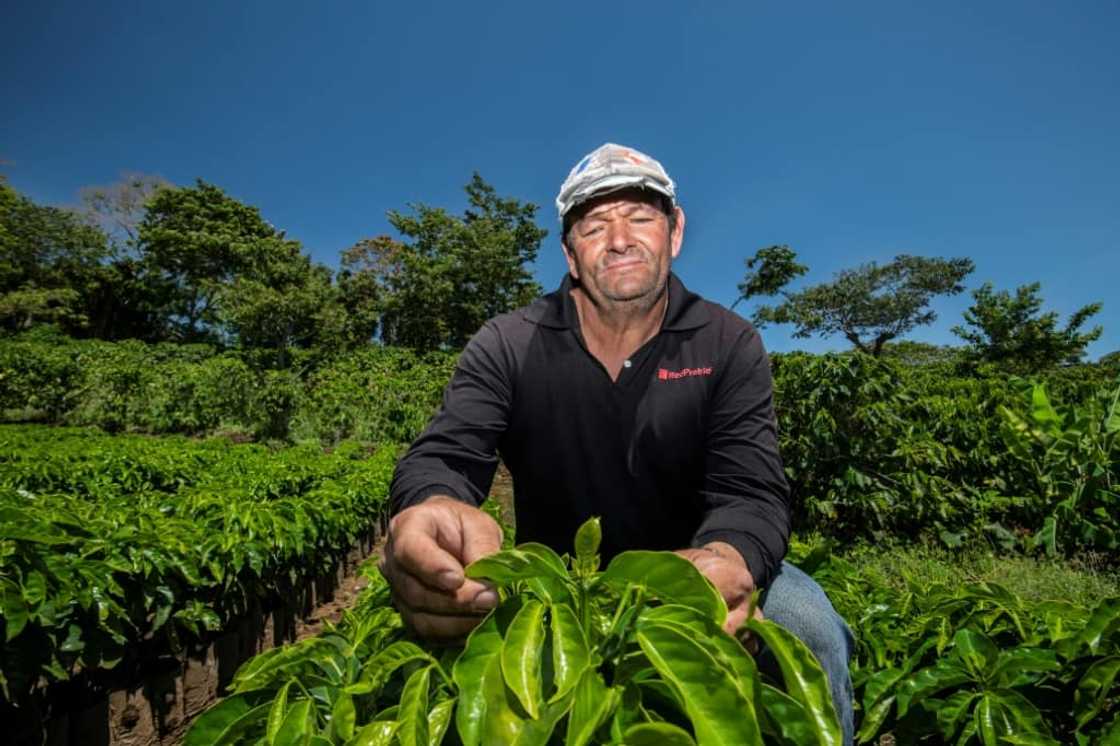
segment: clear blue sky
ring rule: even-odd
[[[73,204],[82,185],[112,183],[123,170],[151,172],[183,185],[201,176],[256,207],[322,262],[336,266],[339,252],[360,238],[390,231],[384,211],[418,201],[461,210],[463,186],[476,169],[500,191],[542,205],[538,221],[550,230],[535,269],[540,282],[551,290],[564,273],[552,199],[572,163],[606,140],[632,145],[661,160],[678,183],[688,220],[685,248],[675,268],[691,288],[726,305],[734,300],[745,258],[764,245],[789,243],[811,270],[804,283],[827,280],[839,269],[904,253],[974,258],[970,288],[990,279],[1000,289],[1038,280],[1048,307],[1067,315],[1088,301],[1103,301],[1104,337],[1089,349],[1092,358],[1120,347],[1120,187],[1120,5],[1115,2],[637,3],[48,2],[7,4],[0,34],[0,161],[12,185],[41,203]],[[940,319],[909,338],[947,344],[969,300],[966,294],[937,302]],[[845,348],[843,339],[801,341],[776,326],[763,335],[770,350]]]

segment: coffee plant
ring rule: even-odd
[[[688,561],[670,552],[631,551],[618,555],[600,572],[598,521],[592,519],[577,532],[574,557],[560,556],[544,545],[528,543],[487,557],[467,567],[467,575],[494,582],[503,599],[459,647],[431,647],[409,637],[389,602],[388,588],[374,575],[372,590],[338,625],[320,637],[263,654],[245,664],[235,677],[231,696],[196,720],[186,740],[187,746],[207,744],[481,744],[736,744],[840,744],[841,735],[825,675],[808,649],[789,632],[772,622],[751,620],[747,628],[775,653],[784,681],[765,681],[741,643],[722,629],[728,611],[720,594]]]

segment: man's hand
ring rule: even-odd
[[[752,594],[755,588],[754,579],[740,553],[732,546],[724,542],[711,542],[703,547],[678,550],[676,553],[692,562],[713,584],[722,595],[727,605],[729,612],[723,629],[734,636],[738,629],[747,619]],[[762,619],[761,609],[756,607],[753,612],[754,618]],[[744,643],[750,650],[751,646],[744,639]]]
[[[434,640],[456,640],[468,634],[499,601],[496,592],[491,586],[465,577],[464,568],[477,559],[496,552],[501,548],[502,529],[486,512],[448,496],[436,495],[397,514],[390,522],[388,537],[380,568],[391,586],[394,602],[407,626],[419,636]]]

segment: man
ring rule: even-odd
[[[492,588],[464,576],[465,565],[500,548],[501,528],[477,506],[488,493],[500,453],[513,475],[518,541],[538,541],[568,552],[577,526],[593,514],[601,516],[603,561],[626,549],[676,549],[710,579],[728,602],[730,632],[745,621],[752,591],[763,588],[762,613],[789,628],[811,647],[829,676],[847,743],[852,737],[851,685],[847,667],[852,642],[850,633],[815,581],[783,561],[789,533],[788,489],[778,452],[769,363],[756,330],[738,316],[689,292],[669,269],[682,248],[686,220],[673,182],[658,162],[635,150],[607,143],[578,162],[564,182],[557,200],[569,273],[558,290],[526,307],[488,321],[463,351],[438,415],[399,463],[391,489],[393,516],[383,567],[408,626],[426,638],[458,638],[467,634],[498,601]],[[764,651],[759,666],[775,668]]]

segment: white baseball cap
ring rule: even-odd
[[[676,206],[675,184],[659,162],[635,149],[608,142],[582,158],[572,169],[562,185],[556,200],[560,220],[574,207],[593,197],[631,187],[639,187],[653,190],[669,198],[673,206]]]

